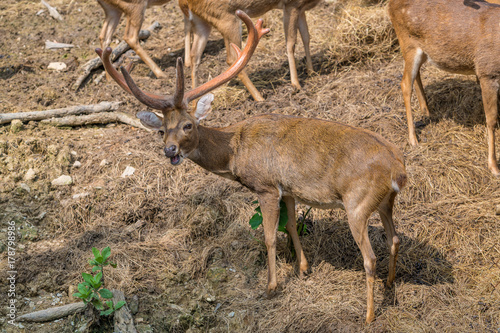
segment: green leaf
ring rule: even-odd
[[[102,311],[101,310],[100,315],[105,316],[107,316],[113,313],[115,309],[107,309],[109,310]]]
[[[92,272],[94,272],[98,270],[99,270],[103,269],[99,266],[94,266],[92,270]]]
[[[118,267],[117,266],[117,264],[115,263],[108,263],[114,268]]]
[[[97,283],[101,282],[103,272],[102,274],[102,271],[101,271],[94,277],[93,282],[94,280],[95,284],[99,284]]]
[[[102,264],[104,261],[103,257],[99,256],[100,257],[96,257],[95,260],[98,264]]]
[[[89,261],[88,261],[91,266],[95,266],[99,265],[99,263],[93,259],[89,259]]]
[[[97,248],[93,247],[92,246],[92,251],[95,258],[98,259],[96,258],[101,257],[100,251]]]
[[[255,212],[256,211],[261,215],[262,215],[261,208],[260,206],[259,206],[255,208]]]
[[[260,201],[256,200],[251,203],[253,204],[258,204],[259,202]]]
[[[111,252],[109,251],[111,251],[109,246],[105,248],[104,248],[101,253],[104,260],[104,262],[107,258],[108,259],[111,254]]]
[[[85,298],[81,293],[77,292],[78,293],[74,293],[73,296],[79,298]]]
[[[92,301],[92,303],[97,310],[104,310],[104,308],[103,303],[98,299],[96,299]]]
[[[112,300],[107,301],[105,302],[107,306],[111,309],[112,309],[114,308]]]
[[[83,271],[82,276],[85,282],[91,283],[92,285],[92,281],[93,277],[91,274],[85,273]]]
[[[262,215],[259,214],[259,213],[255,213],[251,219],[250,219],[249,223],[252,229],[254,230],[256,229],[262,224],[263,220]]]
[[[126,303],[126,301],[120,301],[115,305],[114,309],[115,307],[115,310],[117,310],[124,306]]]
[[[100,293],[101,297],[108,299],[113,297],[113,293],[107,289],[103,288],[104,289],[99,290],[99,295]]]
[[[281,201],[280,204],[280,211],[279,222],[278,231],[288,233],[286,229],[286,225],[288,221],[287,209],[286,205],[284,201]]]

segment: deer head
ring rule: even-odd
[[[230,80],[241,72],[252,56],[261,37],[270,31],[262,28],[263,22],[260,18],[254,26],[250,18],[243,11],[239,10],[235,13],[246,25],[249,33],[246,45],[242,52],[236,45],[231,44],[238,55],[238,59],[223,73],[195,89],[184,93],[184,76],[182,59],[178,57],[176,67],[176,89],[173,96],[162,96],[142,91],[135,83],[125,68],[121,67],[122,75],[113,67],[109,59],[112,51],[109,47],[104,50],[96,49],[97,54],[101,57],[106,71],[124,90],[132,94],[145,105],[162,112],[163,118],[150,111],[141,111],[137,115],[143,125],[162,134],[165,145],[164,152],[173,165],[178,165],[198,146],[199,142],[198,126],[201,119],[205,118],[211,110],[211,103],[214,97],[210,92]],[[190,102],[200,98],[193,110],[189,111],[188,106]]]

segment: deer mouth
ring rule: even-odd
[[[170,161],[172,165],[177,165],[181,163],[183,159],[181,155],[179,154],[176,155],[170,158]]]

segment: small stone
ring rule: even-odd
[[[73,165],[73,168],[77,168],[81,167],[81,162],[77,161],[75,161]]]
[[[30,168],[26,173],[24,177],[24,180],[29,181],[34,180],[36,177],[36,171],[35,173],[34,169]]]
[[[233,311],[229,313],[228,316],[229,318],[233,318],[235,316],[235,312]]]
[[[128,302],[128,305],[130,310],[133,315],[137,314],[139,309],[138,297],[137,295],[133,295],[132,299]]]
[[[46,68],[58,71],[62,71],[66,69],[67,67],[67,65],[63,62],[51,62],[53,63],[49,63],[48,67]]]
[[[13,120],[12,119],[11,126],[11,131],[12,133],[16,133],[22,130],[23,128],[23,124],[21,120],[17,119]]]
[[[104,159],[100,162],[100,166],[105,166],[109,164],[109,162],[105,159]]]
[[[132,166],[127,166],[123,173],[122,173],[121,177],[123,178],[133,175],[135,171],[135,168],[131,167]]]
[[[67,185],[71,185],[72,184],[72,180],[71,176],[65,175],[63,175],[58,178],[53,180],[52,180],[51,184],[55,186]]]
[[[20,186],[20,188],[28,193],[30,193],[31,190],[29,186],[25,183],[21,183]]]

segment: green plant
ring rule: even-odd
[[[104,287],[104,274],[103,267],[110,265],[114,268],[116,268],[116,264],[108,261],[111,251],[108,246],[101,251],[94,247],[92,249],[94,257],[89,259],[89,264],[93,266],[92,273],[98,272],[94,277],[94,275],[83,272],[82,275],[84,282],[78,284],[78,292],[73,294],[73,296],[82,299],[85,304],[91,303],[96,309],[100,311],[100,315],[108,316],[120,308],[125,305],[125,301],[121,301],[116,304],[113,304],[112,300],[102,301],[105,299],[110,299],[113,297],[113,293]],[[107,307],[106,311],[104,303]]]
[[[279,220],[278,231],[280,231],[288,234],[288,231],[286,229],[286,225],[288,221],[288,218],[286,205],[284,201],[280,201],[280,215]],[[263,221],[262,212],[260,206],[254,209],[257,213],[254,214],[250,220],[249,223],[252,229],[256,229],[261,225]],[[259,202],[254,200],[253,204],[257,204]]]

